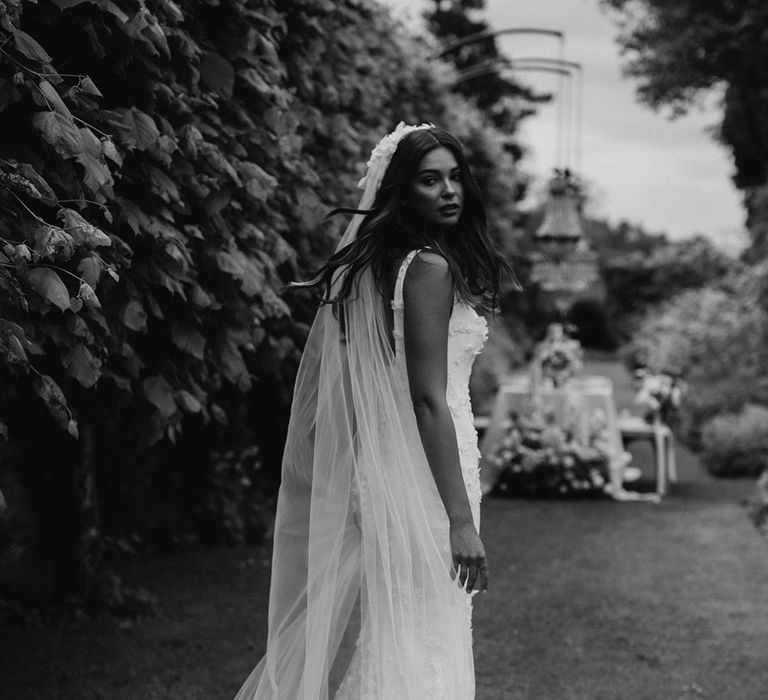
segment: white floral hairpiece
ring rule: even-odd
[[[384,136],[373,149],[367,164],[366,174],[358,183],[357,188],[365,190],[372,184],[372,192],[377,190],[392,157],[401,139],[407,134],[414,130],[430,128],[434,128],[435,124],[425,123],[418,125],[408,125],[401,121],[397,126],[394,131]]]

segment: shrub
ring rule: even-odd
[[[768,405],[768,357],[764,351],[768,337],[768,314],[760,304],[766,271],[763,266],[755,266],[718,283],[696,290],[686,291],[648,314],[639,325],[631,344],[625,348],[626,358],[631,367],[644,366],[653,372],[682,376],[688,386],[680,413],[681,436],[693,447],[700,447],[702,423],[722,412],[736,412],[749,403]]]
[[[739,413],[724,413],[709,420],[702,428],[702,460],[709,471],[718,476],[757,476],[768,467],[768,407],[748,403]]]

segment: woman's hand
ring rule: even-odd
[[[470,592],[474,590],[482,591],[488,588],[489,575],[484,547],[473,522],[464,521],[450,524],[450,541],[453,565],[457,575],[457,579],[462,588]]]

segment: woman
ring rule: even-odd
[[[365,191],[337,251],[309,285],[321,291],[323,301],[307,342],[297,380],[284,457],[275,531],[267,653],[238,693],[236,700],[286,699],[461,700],[475,697],[471,638],[471,595],[489,585],[485,553],[478,534],[480,493],[477,440],[469,404],[468,383],[472,362],[487,336],[485,321],[471,308],[473,303],[493,304],[505,264],[486,237],[484,207],[458,141],[447,132],[429,125],[408,126],[401,124],[375,147],[360,187]]]

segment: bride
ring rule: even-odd
[[[360,185],[364,192],[357,209],[334,211],[354,214],[334,255],[307,286],[319,291],[322,302],[308,339],[297,379],[284,455],[275,529],[267,652],[238,692],[236,700],[438,700],[470,700],[475,692],[471,622],[471,595],[488,587],[488,565],[479,532],[480,489],[477,440],[469,401],[468,382],[473,359],[481,350],[487,334],[486,321],[473,310],[476,303],[491,309],[497,298],[500,275],[509,268],[487,238],[484,206],[458,140],[446,131],[428,124],[409,126],[402,123],[375,147]]]

